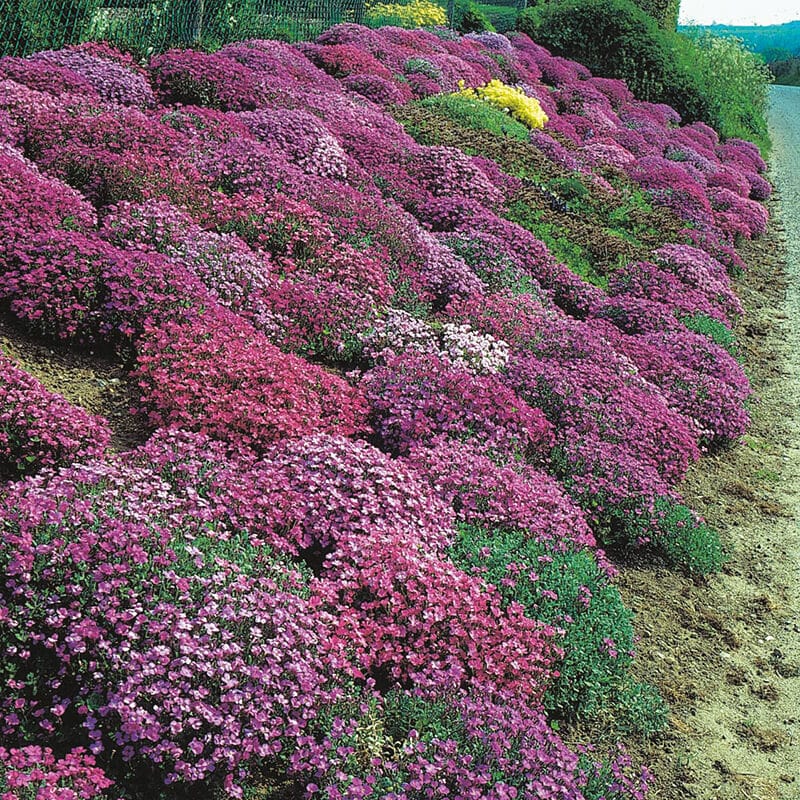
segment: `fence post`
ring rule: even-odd
[[[196,44],[200,40],[203,30],[204,4],[204,0],[189,0],[189,20],[188,29],[189,31],[188,44]]]

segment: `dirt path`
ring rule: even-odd
[[[771,231],[763,240],[747,244],[744,254],[752,268],[737,287],[749,312],[738,332],[746,357],[746,366],[759,399],[752,409],[753,424],[742,448],[704,459],[693,471],[683,488],[688,499],[719,531],[733,555],[721,574],[698,586],[672,573],[649,568],[626,570],[621,581],[624,595],[638,613],[640,676],[657,684],[672,706],[670,731],[644,749],[658,775],[652,798],[719,800],[800,800],[800,88],[773,87],[770,121],[775,144],[771,177],[777,188]]]

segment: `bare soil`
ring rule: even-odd
[[[55,343],[44,343],[39,337],[28,335],[12,317],[0,315],[0,351],[16,361],[20,367],[36,378],[49,389],[65,397],[74,404],[107,418],[113,432],[111,448],[118,451],[129,449],[146,439],[147,430],[143,420],[133,413],[139,404],[136,386],[128,377],[122,364],[109,358],[96,355],[90,351]]]

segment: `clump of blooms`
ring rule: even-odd
[[[439,435],[461,440],[471,440],[485,448],[499,452],[505,457],[521,454],[533,457],[546,451],[552,439],[551,428],[540,411],[531,407],[512,391],[495,375],[477,375],[435,355],[424,356],[411,351],[388,359],[385,364],[376,366],[363,377],[361,385],[370,408],[372,422],[384,445],[395,453],[406,453],[413,444],[427,441]]]
[[[8,268],[9,251],[37,234],[48,234],[58,230],[89,231],[97,225],[96,211],[78,192],[59,181],[43,174],[30,162],[20,156],[0,151],[0,254],[4,269]]]
[[[291,543],[294,552],[329,552],[348,542],[361,547],[374,536],[406,531],[410,541],[424,547],[427,553],[443,553],[452,538],[454,521],[445,504],[437,500],[417,474],[402,461],[393,459],[366,443],[320,433],[278,444],[267,453],[264,459],[248,469],[245,476],[253,485],[255,495],[274,495],[270,487],[280,484],[290,501],[286,503],[292,522],[285,525],[284,540]],[[255,514],[245,527],[257,534],[262,526]]]
[[[460,95],[484,101],[500,109],[508,111],[513,117],[532,129],[542,129],[548,121],[548,116],[544,113],[538,100],[525,94],[517,88],[503,84],[500,80],[494,79],[484,86],[468,89],[461,87]]]
[[[295,356],[282,353],[262,334],[239,317],[223,309],[211,306],[195,319],[146,326],[140,345],[136,375],[142,392],[142,405],[154,425],[178,425],[259,449],[278,439],[324,430],[348,435],[363,430],[366,408],[358,393],[339,378]]]
[[[348,160],[346,154],[337,140],[317,117],[305,111],[289,109],[278,110],[272,109],[259,109],[258,111],[242,113],[239,118],[255,137],[264,143],[277,148],[291,161],[309,173],[336,179],[346,179],[348,172]]]
[[[606,764],[594,753],[591,761],[569,750],[548,724],[545,715],[512,698],[491,697],[484,693],[436,692],[419,696],[409,692],[391,692],[383,698],[360,692],[333,707],[325,728],[324,744],[312,743],[300,748],[294,762],[314,777],[308,788],[314,800],[332,797],[368,798],[378,791],[382,797],[411,797],[422,791],[425,797],[444,799],[455,792],[468,798],[473,793],[488,800],[506,800],[523,794],[560,800],[581,797],[590,777],[605,774],[599,785],[612,785],[617,796],[634,800],[645,796],[650,775],[646,770],[636,771],[624,750],[613,755]]]
[[[322,636],[330,621],[308,603],[303,577],[292,567],[251,544],[244,532],[227,528],[189,485],[171,487],[145,466],[95,463],[15,484],[2,500],[5,535],[0,548],[3,582],[0,604],[0,630],[7,686],[0,703],[0,728],[5,736],[58,737],[81,741],[92,753],[125,762],[159,764],[167,781],[237,784],[251,763],[279,763],[281,750],[313,720],[327,695]],[[68,602],[48,587],[63,586]]]
[[[509,349],[506,343],[487,334],[482,334],[472,330],[468,325],[457,325],[447,322],[443,327],[443,348],[446,355],[455,365],[465,368],[477,374],[491,374],[501,372],[507,364],[510,354]]]
[[[9,479],[36,472],[43,467],[59,466],[77,460],[102,457],[112,434],[105,420],[92,415],[73,405],[61,396],[50,392],[38,381],[20,368],[10,359],[0,353],[0,480]]]
[[[353,654],[353,676],[373,678],[383,690],[399,682],[400,686],[474,688],[506,692],[537,706],[552,675],[551,667],[558,654],[553,628],[525,616],[523,608],[516,602],[504,606],[496,588],[476,577],[468,575],[446,558],[425,550],[401,531],[373,535],[368,549],[358,539],[345,540],[326,558],[324,574],[312,588],[334,613],[338,621],[336,636],[342,638],[345,651]]]
[[[498,465],[470,444],[439,439],[427,447],[415,447],[406,458],[413,468],[429,482],[434,493],[453,508],[458,520],[466,524],[509,530],[521,530],[532,539],[554,549],[595,547],[595,539],[581,511],[565,493],[557,480],[531,466],[518,464]]]
[[[414,28],[433,26],[443,26],[447,24],[447,17],[445,9],[440,5],[430,0],[413,0],[408,3],[370,3],[367,8],[367,19],[372,22],[392,23],[403,27]]]
[[[55,95],[80,95],[87,99],[100,99],[92,83],[79,73],[67,67],[48,62],[44,60],[34,60],[22,58],[6,57],[0,60],[0,75],[35,90]]]
[[[124,58],[114,58],[123,55],[110,48],[103,50],[97,49],[93,52],[85,47],[69,47],[56,51],[45,51],[37,53],[30,57],[31,61],[68,69],[85,79],[102,99],[110,103],[147,108],[155,105],[155,94],[145,78]]]
[[[188,50],[172,50],[152,58],[150,65],[153,86],[161,103],[205,106],[225,110],[240,111],[258,108],[263,103],[264,91],[252,70],[222,53],[204,53]]]
[[[0,795],[6,800],[24,800],[34,797],[38,800],[90,800],[103,797],[105,791],[114,784],[95,763],[94,758],[79,747],[58,759],[51,749],[33,745],[20,748],[0,748]]]

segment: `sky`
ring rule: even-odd
[[[715,23],[748,25],[757,24],[762,25],[787,22],[800,19],[800,3],[796,0],[734,0],[681,0],[680,23],[695,22],[701,24]]]

